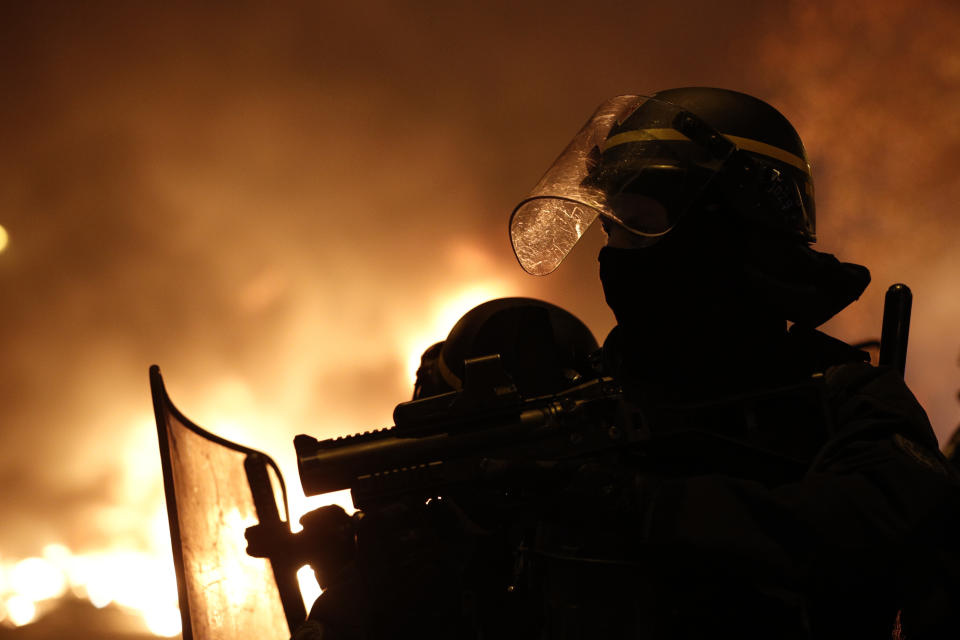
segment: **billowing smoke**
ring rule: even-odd
[[[956,30],[960,22],[960,6],[949,2],[928,2],[920,9],[905,2],[872,3],[859,1],[839,3],[795,3],[779,17],[786,28],[770,30],[761,40],[761,71],[770,81],[769,98],[790,117],[805,141],[817,182],[819,246],[849,261],[866,263],[872,271],[873,283],[860,302],[826,327],[849,340],[879,335],[883,293],[894,282],[906,282],[915,294],[906,379],[928,411],[941,442],[957,427],[956,389],[960,386],[956,355],[960,352],[960,210],[960,181],[957,177],[960,136],[960,53],[956,46]]]
[[[445,333],[458,314],[488,296],[530,295],[551,300],[582,316],[601,340],[612,324],[595,274],[596,231],[551,278],[536,279],[523,274],[511,255],[505,229],[509,212],[598,103],[613,94],[689,85],[726,86],[767,98],[795,123],[806,143],[817,179],[821,248],[872,267],[875,285],[829,329],[850,340],[878,336],[882,293],[888,283],[906,281],[916,293],[908,377],[943,439],[956,423],[958,281],[956,160],[960,63],[953,44],[960,11],[949,4],[810,3],[696,2],[675,6],[595,1],[587,13],[554,2],[412,5],[376,0],[362,4],[311,2],[223,7],[153,3],[79,8],[70,2],[4,7],[0,28],[6,63],[0,66],[0,223],[10,232],[10,245],[0,256],[0,422],[2,426],[0,563],[39,552],[39,546],[56,541],[76,550],[149,547],[149,526],[162,499],[146,375],[148,364],[160,364],[173,399],[187,415],[213,430],[269,452],[291,474],[293,435],[302,431],[324,436],[388,424],[393,405],[410,395],[411,358]]]

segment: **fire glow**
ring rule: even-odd
[[[174,637],[182,631],[165,504],[158,502],[154,506],[147,548],[119,548],[75,553],[62,544],[47,544],[40,556],[14,560],[0,558],[0,624],[19,627],[33,622],[56,606],[57,599],[70,595],[86,599],[98,609],[112,604],[141,618],[145,629],[159,637]],[[397,340],[397,353],[404,363],[404,383],[412,386],[423,350],[443,338],[464,313],[481,302],[507,294],[508,286],[501,282],[478,282],[436,299],[426,322],[408,326],[408,332]],[[229,378],[215,385],[210,406],[200,414],[217,417],[206,427],[219,435],[245,444],[261,435],[254,444],[270,454],[287,453],[291,443],[269,435],[263,440],[264,425],[277,424],[277,417],[265,415],[253,402],[250,388],[243,380]],[[132,507],[143,493],[144,484],[160,479],[152,419],[145,415],[132,422],[135,433],[126,443],[123,495]],[[310,510],[329,504],[338,504],[350,513],[355,511],[348,490],[308,498],[301,492],[295,466],[286,455],[278,457],[287,487],[292,530],[300,530],[298,519]],[[310,567],[302,567],[297,575],[303,597],[308,609],[321,592]],[[243,530],[254,523],[237,521],[233,528],[238,544],[245,546]],[[242,571],[244,567],[224,568],[224,575],[228,582],[231,570]],[[235,594],[238,601],[248,594]]]
[[[56,606],[55,600],[71,593],[76,597],[87,598],[97,609],[113,604],[140,616],[146,629],[157,636],[170,637],[177,635],[181,629],[173,567],[168,544],[166,554],[157,549],[147,550],[121,549],[75,554],[62,545],[50,544],[43,549],[42,555],[0,565],[0,620],[14,626],[22,626],[31,623],[40,615]],[[155,522],[166,528],[165,512],[160,511]]]
[[[155,436],[145,385],[148,364],[164,366],[175,404],[209,431],[274,455],[286,479],[293,528],[301,514],[328,502],[350,508],[349,495],[302,497],[292,459],[291,427],[323,438],[384,425],[392,406],[406,398],[423,349],[444,338],[459,314],[481,300],[516,292],[521,272],[506,248],[506,214],[596,104],[616,93],[653,91],[681,84],[727,85],[769,100],[796,124],[810,153],[817,183],[821,249],[872,268],[876,284],[826,331],[853,340],[877,335],[884,286],[902,280],[916,293],[907,377],[944,441],[957,425],[956,399],[960,264],[955,142],[960,136],[960,61],[955,44],[960,4],[818,0],[782,3],[695,3],[681,11],[641,4],[600,6],[592,14],[517,4],[510,20],[476,2],[443,11],[375,2],[359,13],[350,4],[300,3],[296,12],[194,5],[189,11],[135,3],[84,7],[84,19],[43,3],[9,3],[2,24],[7,61],[0,74],[14,91],[2,103],[5,154],[0,154],[0,256],[0,285],[9,306],[0,321],[5,521],[0,557],[0,626],[31,624],[73,593],[99,606],[123,606],[158,636],[177,634],[179,619]],[[609,318],[597,288],[594,265],[581,249],[550,279],[526,279],[523,292],[576,311],[596,332]],[[298,573],[308,606],[319,591],[308,568]],[[339,25],[320,38],[310,25]],[[41,451],[61,464],[33,464]]]
[[[412,337],[407,342],[407,350],[406,369],[411,387],[416,379],[416,372],[419,367],[422,353],[433,344],[444,339],[459,318],[469,310],[485,301],[504,296],[508,288],[505,284],[497,282],[487,282],[478,284],[465,289],[453,296],[444,298],[435,304],[430,316],[431,321],[411,332]]]

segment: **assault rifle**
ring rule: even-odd
[[[491,460],[545,464],[567,462],[645,440],[644,429],[626,409],[620,386],[607,376],[584,381],[555,394],[524,399],[503,368],[498,354],[465,361],[465,382],[463,390],[398,404],[393,415],[395,426],[370,432],[321,441],[303,434],[294,440],[302,486],[307,496],[350,488],[355,506],[362,509],[412,494],[428,499],[458,485],[469,485],[494,478],[498,473]]]
[[[615,465],[629,457],[632,467],[671,474],[684,472],[750,474],[769,479],[799,477],[822,444],[826,429],[821,375],[787,387],[677,407],[640,407],[625,399],[621,386],[609,376],[587,380],[551,395],[523,399],[502,367],[498,355],[466,360],[465,387],[460,391],[403,403],[394,408],[394,427],[322,441],[302,434],[294,440],[303,491],[309,496],[350,488],[355,507],[363,510],[410,496],[426,499],[459,489],[499,488],[514,481],[522,490],[559,476],[586,461]],[[785,439],[779,429],[785,410],[811,425],[797,438]]]

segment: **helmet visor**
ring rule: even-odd
[[[668,233],[710,182],[736,148],[733,143],[690,112],[672,104],[644,96],[626,96],[614,97],[602,104],[528,195],[513,211],[510,221],[511,240],[516,257],[527,273],[545,275],[555,270],[597,217],[601,216],[639,236],[658,237]]]

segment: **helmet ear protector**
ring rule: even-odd
[[[814,241],[813,189],[806,157],[756,139],[722,133],[688,109],[652,96],[620,96],[604,102],[531,192],[512,212],[510,223],[511,241],[520,265],[531,274],[544,275],[553,271],[599,215],[639,236],[656,238],[667,234],[691,207],[702,205],[707,198],[760,225],[801,236],[807,242]]]

